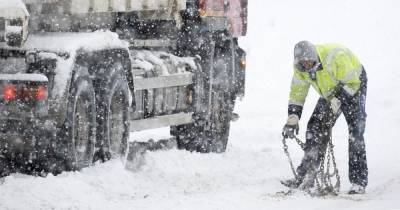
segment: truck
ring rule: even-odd
[[[226,151],[231,121],[237,117],[233,112],[236,99],[244,96],[245,82],[246,52],[238,46],[238,38],[247,34],[247,0],[1,0],[0,5],[0,178],[14,172],[45,174],[50,173],[57,174],[67,170],[77,170],[97,162],[125,156],[127,152],[130,132],[169,126],[179,149],[205,153]]]

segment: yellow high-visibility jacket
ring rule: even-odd
[[[316,71],[316,80],[312,80],[308,72],[303,72],[294,67],[294,72],[291,85],[289,105],[297,105],[302,107],[304,105],[306,97],[308,93],[310,85],[312,85],[316,91],[320,94],[320,96],[328,100],[334,97],[333,94],[336,86],[340,83],[345,86],[342,87],[347,93],[348,95],[352,96],[357,92],[360,87],[360,77],[363,67],[359,60],[350,50],[343,46],[336,44],[323,44],[315,46],[323,68]]]

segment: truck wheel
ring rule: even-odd
[[[171,135],[175,136],[175,137],[177,141],[177,145],[178,149],[184,149],[192,152],[194,151],[201,152],[202,150],[202,146],[203,138],[202,134],[200,130],[203,130],[201,126],[196,124],[197,122],[193,123],[195,124],[188,124],[184,125],[172,126],[170,130]]]
[[[9,160],[8,162],[5,158],[1,158],[0,156],[0,178],[7,176],[10,174],[9,163],[10,165]]]
[[[208,121],[208,125],[206,125],[204,132],[207,144],[205,146],[206,151],[214,152],[218,153],[225,152],[227,145],[229,136],[229,132],[232,112],[231,110],[229,93],[222,91],[216,91],[212,93],[212,104],[210,116],[210,120]]]
[[[227,147],[232,111],[230,100],[230,94],[224,91],[216,91],[212,93],[212,106],[210,110],[210,114],[208,119],[196,119],[195,123],[191,124],[175,126],[171,127],[171,135],[175,136],[177,140],[178,149],[185,149],[189,151],[194,151],[204,153],[208,153],[212,152],[219,153],[225,152]]]
[[[127,151],[127,147],[129,135],[130,118],[129,115],[129,88],[122,64],[116,61],[109,69],[109,73],[103,81],[100,90],[98,105],[98,116],[97,120],[98,124],[98,138],[101,139],[102,148],[102,160],[105,161],[113,157],[124,157]]]
[[[68,99],[67,118],[64,127],[64,132],[65,136],[64,140],[66,144],[67,151],[65,151],[66,167],[67,170],[78,170],[84,167],[91,165],[93,161],[96,133],[95,129],[96,121],[95,94],[91,79],[90,79],[86,68],[81,68],[76,75],[78,75],[71,84],[71,88]]]
[[[200,115],[195,118],[195,123],[186,125],[174,126],[171,129],[171,134],[176,137],[179,149],[183,149],[205,153],[214,152],[218,153],[225,152],[228,140],[231,117],[233,110],[233,104],[230,87],[230,77],[233,66],[233,53],[230,42],[226,44],[217,43],[214,47],[214,53],[209,60],[209,63],[204,63],[203,69],[208,69],[212,63],[213,81],[210,100],[211,100],[211,105],[208,110],[208,115]]]
[[[228,39],[228,40],[217,42],[214,58],[214,80],[213,89],[211,95],[211,104],[209,116],[204,132],[206,138],[207,146],[206,150],[209,151],[218,153],[225,152],[227,145],[229,136],[230,122],[231,122],[234,105],[234,101],[232,96],[234,93],[232,86],[232,73],[234,70],[234,51],[232,39]]]

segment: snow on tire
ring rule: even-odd
[[[103,153],[101,158],[105,161],[113,157],[124,157],[127,151],[127,144],[128,144],[130,120],[129,113],[129,94],[130,94],[127,80],[125,75],[123,66],[120,61],[116,60],[107,68],[108,72],[107,73],[101,82],[101,86],[99,92],[97,109],[98,107],[98,115],[97,119],[98,125],[98,140],[102,146]]]
[[[66,119],[63,129],[63,139],[65,144],[64,151],[65,162],[67,170],[78,170],[93,163],[96,132],[95,134],[96,117],[95,96],[94,89],[86,67],[82,67],[77,69],[76,76],[72,81],[68,101]]]
[[[205,56],[209,56],[208,60],[204,64],[206,69],[211,65],[212,87],[210,100],[211,100],[210,106],[207,114],[195,118],[195,123],[187,125],[173,126],[171,129],[171,134],[177,138],[178,148],[205,153],[214,152],[218,153],[225,152],[229,136],[230,122],[234,104],[230,86],[230,77],[234,67],[232,62],[233,56],[232,46],[233,42],[229,39],[223,41],[221,40],[217,41],[216,43],[211,41],[206,43],[214,43],[211,45],[207,45],[204,49],[213,49],[210,57],[209,52],[205,52]]]

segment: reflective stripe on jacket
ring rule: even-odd
[[[350,50],[343,46],[336,44],[324,44],[322,45],[316,45],[317,52],[319,56],[322,67],[322,69],[316,71],[316,81],[312,80],[308,72],[302,72],[294,67],[294,72],[291,85],[290,96],[290,100],[289,104],[303,106],[311,84],[317,92],[324,98],[330,100],[333,96],[333,92],[336,86],[340,83],[344,84],[344,89],[349,95],[353,96],[358,90],[360,86],[360,77],[363,67],[358,59]]]

